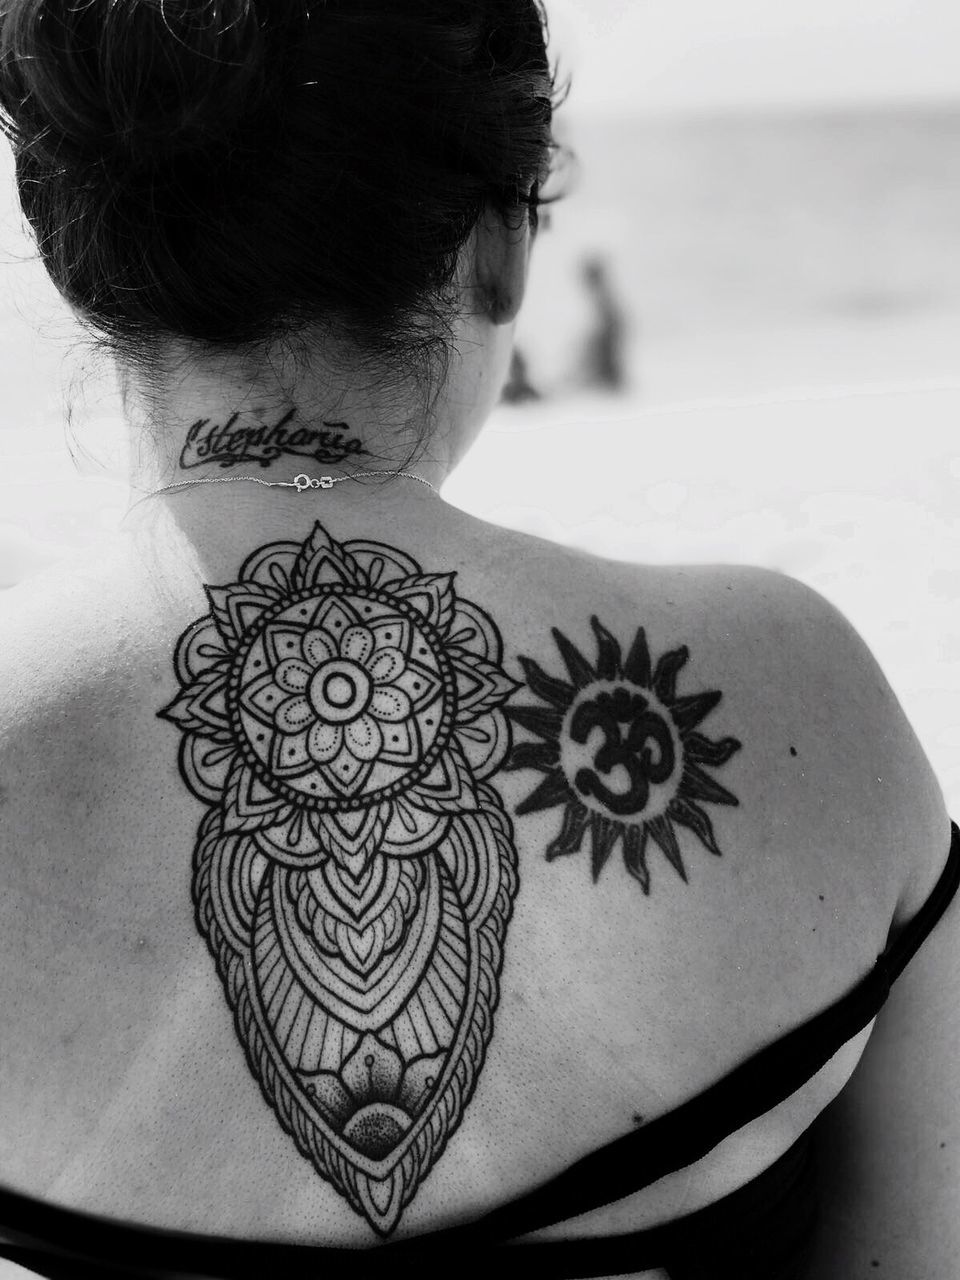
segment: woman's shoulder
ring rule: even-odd
[[[419,554],[427,571],[456,570],[458,590],[488,612],[502,638],[506,659],[518,676],[537,668],[567,679],[574,653],[596,669],[613,645],[623,666],[642,641],[654,676],[657,663],[674,664],[673,692],[688,699],[704,689],[727,701],[746,749],[742,757],[763,764],[768,823],[797,821],[822,831],[841,823],[850,843],[866,849],[880,839],[890,848],[893,876],[904,882],[938,853],[910,848],[918,832],[929,829],[917,816],[942,811],[942,797],[932,768],[895,693],[867,643],[843,611],[810,586],[773,568],[730,564],[638,564],[607,559],[523,533],[471,524],[461,538],[446,539],[442,556]],[[99,762],[108,769],[111,750],[124,752],[123,712],[166,690],[174,646],[185,625],[207,606],[198,581],[186,590],[150,581],[142,556],[128,538],[106,538],[94,554],[79,554],[0,596],[0,783],[14,772],[47,795],[74,775],[69,756],[97,746]],[[782,764],[769,775],[770,762],[784,756]]]
[[[116,698],[142,684],[143,662],[155,642],[146,624],[146,607],[132,570],[130,552],[122,540],[106,537],[94,547],[75,552],[0,594],[0,760],[11,761],[11,752],[44,754],[70,743],[69,729],[89,731],[93,723],[117,711]],[[29,773],[39,781],[45,773],[38,758]]]
[[[490,1076],[486,1103],[472,1112],[497,1152],[512,1150],[503,1117],[537,1110],[516,1081],[554,1063],[558,1084],[553,1107],[533,1116],[525,1141],[540,1150],[545,1173],[618,1131],[624,1091],[669,1110],[753,1049],[823,1008],[876,958],[925,833],[918,794],[935,786],[919,745],[867,646],[841,612],[805,585],[770,570],[724,565],[644,567],[593,557],[519,535],[443,539],[410,536],[403,563],[422,566],[428,611],[453,594],[464,604],[455,624],[423,632],[458,651],[447,655],[467,698],[505,694],[500,666],[516,687],[508,700],[515,752],[493,778],[512,825],[524,888],[513,929],[499,1042],[512,1070]],[[172,659],[180,636],[212,605],[190,573],[161,589],[123,548],[106,548],[96,562],[77,559],[12,592],[0,609],[0,1006],[19,1029],[0,1127],[0,1168],[21,1185],[40,1190],[61,1167],[97,1142],[97,1117],[121,1095],[140,1045],[152,1044],[159,1013],[194,989],[194,966],[205,973],[201,942],[184,907],[186,852],[193,847],[197,810],[175,778],[176,734],[157,714],[177,693]],[[169,1041],[181,1075],[199,1053],[242,1074],[242,1064],[223,1051],[230,1035],[218,989],[207,981],[202,1006],[220,1029],[201,1045]],[[69,1083],[78,1096],[36,1160],[24,1136]],[[235,1120],[254,1198],[260,1179],[261,1119],[252,1109]],[[470,1176],[494,1204],[502,1194],[501,1154]],[[609,1100],[609,1115],[587,1114],[593,1085]],[[125,1215],[130,1210],[111,1165],[103,1174]],[[315,636],[305,654],[311,670],[328,650]],[[169,1209],[171,1224],[184,1226],[189,1194]],[[562,1119],[576,1104],[583,1133],[565,1132]],[[382,671],[400,682],[403,662],[392,652]],[[296,1181],[277,1145],[277,1175]],[[520,1190],[526,1175],[519,1160],[508,1171]],[[622,964],[632,955],[658,958],[655,964]],[[150,1219],[157,1208],[148,1194],[141,1210]],[[109,990],[108,1008],[92,995]]]
[[[444,541],[444,553],[423,568],[435,571],[454,569],[461,590],[490,611],[508,652],[534,648],[542,655],[559,642],[597,644],[597,626],[613,634],[624,654],[642,628],[649,649],[685,650],[692,676],[695,665],[722,676],[727,688],[750,694],[754,724],[775,714],[804,724],[825,751],[831,743],[860,743],[844,760],[855,771],[883,749],[890,756],[889,767],[877,776],[864,767],[865,793],[874,801],[893,791],[904,800],[930,782],[929,764],[891,685],[863,637],[843,611],[814,588],[776,569],[742,564],[641,564],[609,559],[525,533],[485,526],[458,540]],[[136,544],[122,537],[105,537],[96,547],[79,552],[0,595],[0,750],[53,715],[60,719],[74,707],[97,717],[135,681],[159,683],[184,620],[206,605],[200,580],[174,584],[152,580]],[[855,800],[845,786],[844,803]]]

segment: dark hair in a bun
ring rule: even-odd
[[[150,386],[159,386],[159,353],[173,337],[198,352],[266,353],[311,331],[341,335],[388,371],[416,370],[426,378],[446,353],[443,330],[458,254],[489,201],[507,218],[535,217],[552,159],[556,83],[546,53],[547,20],[540,0],[0,0],[0,127],[13,145],[19,196],[50,278],[95,339]]]

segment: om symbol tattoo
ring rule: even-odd
[[[650,783],[665,783],[673,773],[676,756],[671,735],[663,718],[650,710],[649,700],[641,694],[621,686],[611,693],[603,691],[594,699],[577,706],[570,724],[570,736],[575,743],[586,744],[592,729],[599,728],[606,739],[594,758],[595,769],[607,776],[618,764],[625,769],[629,778],[629,790],[623,793],[614,792],[607,787],[594,769],[583,767],[576,772],[575,785],[581,794],[594,797],[613,813],[621,816],[639,813],[645,809],[650,795]],[[626,739],[622,736],[621,725],[627,725]],[[654,743],[655,753],[650,750],[649,742]]]
[[[619,840],[625,866],[649,895],[650,875],[645,856],[649,837],[685,882],[687,878],[675,825],[687,827],[712,854],[721,856],[709,815],[700,806],[704,803],[738,806],[738,799],[705,771],[724,764],[743,746],[735,737],[710,741],[697,727],[722,699],[719,690],[679,696],[676,688],[677,674],[690,658],[686,645],[662,654],[654,669],[644,629],[639,627],[625,659],[618,642],[594,616],[591,621],[599,649],[593,664],[556,628],[552,633],[567,670],[568,680],[548,673],[530,658],[520,657],[528,688],[540,703],[506,707],[508,718],[540,740],[516,742],[504,766],[511,770],[534,769],[545,776],[516,808],[518,816],[562,805],[562,829],[545,849],[548,861],[577,852],[589,831],[593,879],[597,878]]]

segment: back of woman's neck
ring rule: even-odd
[[[208,395],[168,404],[162,414],[152,413],[148,429],[138,427],[136,417],[131,417],[131,488],[144,493],[194,479],[225,478],[235,475],[254,475],[268,482],[291,481],[301,472],[311,476],[412,471],[438,487],[450,469],[440,442],[451,439],[449,428],[436,433],[420,414],[401,419],[370,403],[333,401],[328,411],[310,410],[292,401],[267,402],[257,397],[222,398]],[[156,446],[152,459],[143,447],[142,429]]]

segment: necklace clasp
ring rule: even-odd
[[[333,478],[329,476],[323,476],[318,479],[312,478],[304,473],[301,473],[294,477],[293,485],[297,488],[298,492],[302,492],[308,489],[325,488],[331,488],[333,484]]]

